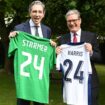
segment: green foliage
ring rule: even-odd
[[[57,35],[63,34],[68,32],[68,29],[66,25],[65,15],[68,10],[71,9],[75,8],[79,10],[81,12],[82,20],[82,28],[85,30],[93,31],[97,33],[98,33],[99,36],[105,36],[104,29],[104,24],[103,24],[105,21],[105,12],[104,14],[105,8],[105,1],[103,0],[43,0],[46,6],[46,15],[43,21],[46,24],[50,26],[52,30],[54,35],[56,34]],[[29,4],[34,0],[1,0],[0,3],[0,11],[4,14],[5,18],[9,18],[7,19],[9,22],[12,17],[12,23],[8,25],[7,29],[12,30],[10,29],[14,27],[14,25],[18,24],[23,21],[25,21],[28,17],[28,8]]]
[[[76,8],[77,4],[77,2],[73,0],[74,1],[69,2],[68,6],[71,7],[68,9]]]
[[[55,33],[60,34],[65,32],[66,29],[67,31],[66,27],[65,14],[66,10],[67,12],[66,5],[66,1],[64,0],[62,0],[62,3],[61,0],[48,0],[46,3],[46,16],[44,20],[45,23],[49,25],[52,29],[53,30],[53,34],[57,34]]]
[[[76,8],[77,9],[81,12],[82,20],[82,28],[85,30],[93,31],[95,32],[100,36],[105,36],[104,29],[104,24],[103,24],[105,21],[105,13],[104,15],[105,7],[105,1],[103,0],[100,1],[96,0],[67,0],[48,0],[48,1],[46,0],[45,5],[46,3],[46,19],[45,17],[44,22],[48,24],[52,29],[54,34],[62,34],[67,32],[68,30],[66,25],[65,16],[66,12],[70,9]]]
[[[28,1],[30,0],[5,0],[7,5],[5,9],[6,9],[6,14],[5,12],[6,15],[4,16],[8,16],[6,18],[10,17],[7,15],[9,14],[13,16],[12,19],[13,17],[13,19],[17,16],[21,17],[19,18],[23,20],[22,21],[24,20],[28,13],[28,7],[30,3],[32,0]]]
[[[78,4],[78,9],[80,10],[82,17],[83,22],[82,23],[82,28],[86,30],[94,31],[94,32],[98,33],[99,36],[105,36],[104,29],[104,24],[103,24],[105,21],[105,13],[104,15],[105,7],[105,1],[104,0],[98,1],[100,0],[85,0],[82,5],[80,2],[79,4],[80,0],[79,0],[77,4]],[[80,7],[82,8],[79,8]]]

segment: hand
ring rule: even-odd
[[[15,37],[16,36],[18,32],[16,31],[12,31],[11,33],[10,31],[9,38]]]
[[[55,43],[54,41],[50,39],[50,44],[55,47],[56,47],[57,43],[56,45],[56,41]]]
[[[85,49],[92,55],[93,54],[92,45],[90,43],[86,43],[85,45]]]
[[[56,52],[57,54],[61,53],[61,49],[62,50],[60,46],[56,47]]]

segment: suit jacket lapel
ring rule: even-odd
[[[63,44],[66,43],[70,43],[71,41],[71,36],[69,32],[68,34],[64,35],[63,40],[62,44],[63,42]]]
[[[85,38],[86,40],[85,36],[85,32],[83,31],[81,31],[81,37],[80,41],[83,42],[85,42]]]
[[[24,31],[31,34],[30,26],[29,21],[26,21],[24,25]]]
[[[49,37],[47,35],[47,31],[43,25],[41,23],[42,33],[44,38],[45,38]]]
[[[68,40],[68,42],[71,42],[71,37],[70,32],[67,36]]]

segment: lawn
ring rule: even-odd
[[[98,105],[105,105],[105,65],[96,65],[97,70],[100,82],[100,93],[99,102],[100,104]]]
[[[5,73],[7,72],[0,72],[0,105],[16,105],[16,99],[15,88],[14,81],[14,77],[13,75],[9,75]],[[57,75],[52,78],[54,79],[51,79],[50,86],[50,98],[49,96],[50,100],[49,105],[64,105],[62,101],[61,80],[59,75],[58,77],[58,73],[54,73],[54,75]],[[97,71],[99,76],[100,82],[100,95],[99,102],[100,104],[98,105],[105,105],[105,98],[104,100],[105,96],[105,66],[103,65],[96,65]]]

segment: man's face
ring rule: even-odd
[[[73,14],[68,16],[67,15],[66,21],[67,19],[67,25],[71,33],[72,32],[76,32],[80,29],[81,25],[81,18],[79,18],[77,14]]]
[[[36,25],[40,24],[42,20],[44,17],[45,12],[44,11],[42,6],[40,5],[33,5],[30,12],[30,16],[33,21]]]

